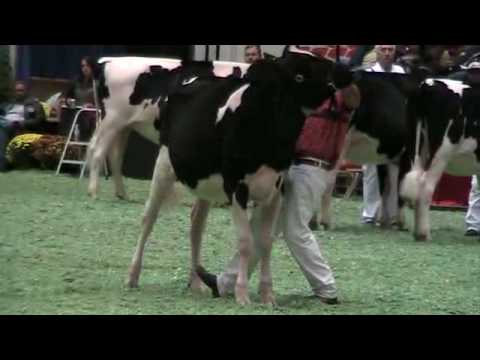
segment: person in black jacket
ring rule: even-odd
[[[5,156],[6,148],[11,139],[20,134],[28,131],[35,132],[41,131],[42,127],[46,120],[45,112],[39,100],[28,95],[28,89],[26,84],[20,80],[15,83],[15,97],[13,101],[0,105],[0,172],[5,171],[7,164]]]

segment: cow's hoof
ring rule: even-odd
[[[248,288],[246,287],[240,286],[242,287],[236,286],[235,293],[236,303],[242,306],[250,305],[251,303],[248,293]]]
[[[139,287],[139,283],[140,273],[133,265],[129,270],[128,279],[126,283],[127,287],[131,289],[135,289]]]
[[[120,200],[127,201],[129,201],[129,198],[126,193],[116,193],[116,197]]]
[[[92,191],[88,191],[88,196],[93,200],[97,200],[98,197],[96,192]]]
[[[126,283],[126,286],[130,289],[135,289],[139,288],[139,284],[138,280],[134,279],[128,279]]]
[[[200,294],[204,294],[208,290],[207,288],[198,275],[194,274],[192,274],[189,282],[188,287],[193,293]]]
[[[392,226],[389,222],[381,222],[379,227],[381,228],[379,229],[385,230],[389,230],[393,227]]]
[[[430,240],[430,237],[426,234],[416,234],[415,237],[415,241],[420,242],[426,242]]]
[[[329,231],[333,229],[333,227],[331,223],[329,222],[321,222],[321,224],[320,224],[323,228],[325,231]]]
[[[248,296],[242,296],[240,297],[236,297],[236,301],[238,305],[243,306],[247,306],[251,304],[251,302]]]
[[[275,307],[276,305],[275,297],[274,296],[272,291],[268,292],[261,293],[261,303],[264,305]]]
[[[220,296],[217,279],[218,280],[217,276],[206,271],[202,266],[198,266],[196,270],[197,276],[198,274],[197,278],[201,280],[212,292],[212,296],[215,298],[219,298]]]

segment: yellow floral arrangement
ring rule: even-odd
[[[6,157],[8,161],[12,163],[14,162],[14,158],[16,154],[23,153],[28,153],[34,143],[40,139],[43,136],[39,134],[25,134],[17,136],[11,140],[7,147],[6,152]]]
[[[6,152],[7,161],[12,164],[15,168],[30,168],[32,167],[46,169],[55,169],[62,155],[66,139],[62,136],[31,134],[24,134],[16,137],[8,144]],[[77,146],[73,146],[68,149],[66,156],[67,159],[78,160],[82,159],[82,149]]]

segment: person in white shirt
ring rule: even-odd
[[[378,181],[377,170],[377,165],[370,164],[363,166],[363,198],[364,204],[362,212],[362,222],[365,224],[375,224],[381,202],[381,198]],[[375,48],[377,58],[377,62],[371,67],[366,69],[365,71],[374,72],[379,72],[398,73],[405,74],[404,68],[398,65],[394,64],[396,52],[396,45],[376,45]]]
[[[480,236],[480,199],[479,178],[476,174],[472,178],[472,183],[471,190],[469,196],[469,205],[465,220],[467,229],[465,235],[466,236],[472,236],[476,237]],[[465,83],[474,88],[480,88],[480,62],[475,61],[470,64],[466,72]]]

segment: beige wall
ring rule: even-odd
[[[221,45],[220,60],[227,61],[244,62],[244,49],[245,45]],[[281,56],[284,49],[285,45],[262,45],[262,49],[266,52],[271,54],[275,56]],[[194,56],[195,60],[205,60],[205,45],[195,45],[195,52]],[[214,60],[216,52],[215,51],[215,45],[209,45],[210,49],[210,60]]]

